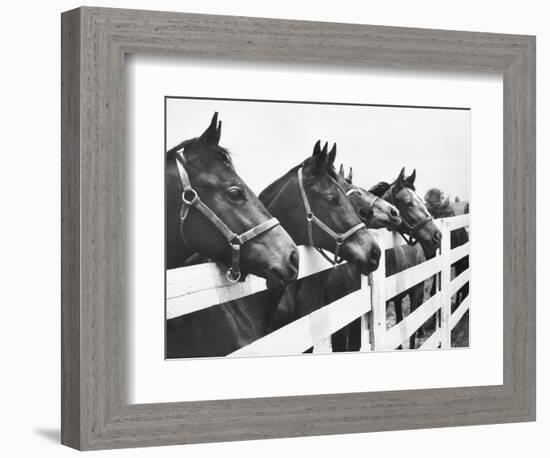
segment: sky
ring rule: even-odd
[[[336,168],[343,162],[346,168],[353,167],[354,183],[366,189],[380,181],[393,181],[404,166],[408,175],[416,168],[417,172],[416,185],[418,194],[422,197],[429,188],[437,187],[453,199],[457,196],[462,200],[470,200],[470,110],[373,106],[336,105],[248,101],[166,98],[167,148],[171,147],[183,140],[199,136],[209,124],[214,112],[218,111],[222,126],[220,145],[230,150],[238,173],[254,192],[259,193],[273,181],[310,155],[317,140],[337,144]]]

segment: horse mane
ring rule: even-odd
[[[376,196],[381,197],[387,192],[390,187],[394,185],[397,181],[396,179],[392,184],[383,181],[378,183],[368,190],[370,192]],[[405,181],[404,186],[412,190],[412,191],[416,191],[416,190],[415,186]]]
[[[259,200],[266,206],[270,205],[273,199],[276,197],[283,185],[287,180],[289,176],[297,171],[303,164],[298,164],[283,175],[277,179],[265,188],[258,196]]]
[[[235,172],[235,169],[231,155],[230,151],[227,149],[216,144],[209,152],[216,158],[220,160],[229,168]],[[168,159],[174,158],[177,153],[181,152],[184,157],[185,155],[185,150],[190,148],[197,142],[198,138],[189,139],[182,142],[170,149],[166,153]]]
[[[386,182],[379,182],[379,183],[370,188],[368,191],[378,197],[382,197],[387,191],[391,186],[392,185]]]
[[[287,181],[289,176],[297,173],[298,168],[304,167],[311,163],[313,157],[309,157],[301,163],[293,167],[282,176],[277,179],[265,188],[258,196],[260,200],[264,205],[268,206],[277,195],[284,184]],[[327,167],[326,170],[330,177],[336,180],[337,178],[337,173],[335,167]]]

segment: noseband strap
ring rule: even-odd
[[[309,203],[303,181],[303,177],[302,166],[298,170],[298,181],[303,203],[305,208],[309,244],[317,249],[327,260],[333,264],[337,264],[341,263],[343,259],[339,257],[340,248],[345,242],[351,236],[361,229],[366,228],[366,225],[362,222],[354,226],[344,233],[338,233],[334,231],[329,227],[314,214]],[[335,241],[335,245],[334,258],[331,260],[321,249],[316,247],[314,243],[313,232],[313,223]]]
[[[398,230],[399,233],[409,246],[413,246],[417,244],[418,240],[416,236],[417,232],[428,223],[433,220],[433,216],[428,216],[412,227],[403,217],[401,214],[402,224],[403,227],[404,225],[405,231]]]
[[[189,246],[184,236],[183,226],[188,214],[190,208],[194,207],[204,215],[216,228],[224,237],[232,249],[232,263],[226,273],[226,278],[231,282],[237,282],[241,279],[240,258],[241,246],[245,243],[279,225],[279,221],[274,217],[255,226],[241,234],[238,234],[233,231],[202,201],[191,185],[188,175],[184,167],[184,162],[183,158],[180,154],[176,153],[176,162],[183,189],[182,194],[182,202],[180,214],[180,235],[184,243]]]

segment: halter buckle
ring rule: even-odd
[[[193,205],[196,201],[198,199],[198,195],[194,189],[187,189],[183,191],[182,196],[182,200],[184,204],[189,205]]]

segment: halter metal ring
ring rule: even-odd
[[[234,283],[236,283],[240,281],[241,277],[241,273],[240,271],[235,274],[234,273],[231,267],[226,272],[226,278],[229,282]]]
[[[313,219],[313,213],[309,212],[311,213],[307,213],[306,215],[306,219],[309,221],[312,221]]]
[[[187,189],[183,191],[182,196],[182,201],[187,205],[193,205],[198,198],[198,196],[195,190],[193,189]]]
[[[234,237],[228,242],[232,248],[233,250],[234,248],[235,247],[239,247],[243,245],[243,244],[239,235],[235,234],[234,233]]]

